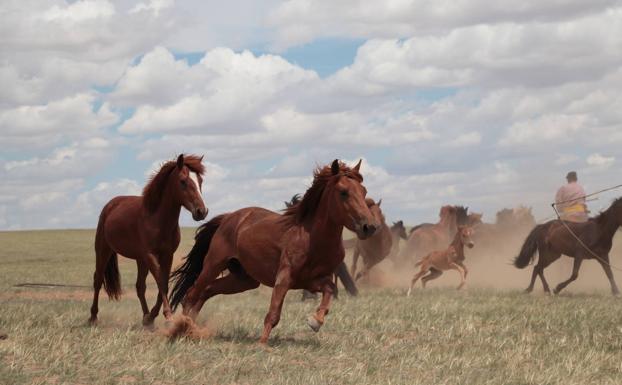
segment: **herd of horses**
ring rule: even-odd
[[[412,280],[408,294],[419,279],[425,284],[441,275],[444,270],[456,270],[462,279],[458,288],[463,287],[467,275],[464,248],[495,243],[501,233],[521,228],[532,228],[514,262],[516,267],[525,268],[539,252],[528,291],[532,290],[538,275],[547,293],[549,289],[543,273],[544,269],[563,254],[574,258],[572,276],[554,289],[556,294],[576,278],[583,259],[597,259],[605,271],[614,294],[619,294],[608,260],[615,232],[622,224],[622,199],[615,200],[611,207],[586,223],[568,223],[557,219],[537,226],[530,209],[522,207],[500,211],[494,224],[482,223],[482,214],[468,213],[467,207],[446,205],[441,208],[438,223],[424,223],[407,230],[402,220],[387,224],[379,202],[369,198],[360,172],[361,160],[353,168],[337,160],[314,171],[312,184],[303,195],[294,196],[281,213],[258,207],[248,207],[216,216],[197,229],[194,245],[180,266],[171,274],[173,255],[180,242],[179,216],[182,207],[188,210],[196,221],[204,220],[208,212],[202,197],[202,177],[205,171],[201,157],[181,154],[177,159],[164,163],[144,188],[142,196],[116,196],[101,211],[95,239],[96,264],[90,324],[97,322],[99,292],[102,286],[111,299],[118,299],[121,293],[117,254],[134,259],[138,269],[136,289],[143,313],[143,325],[151,326],[163,306],[163,316],[168,320],[180,304],[183,313],[174,324],[172,334],[177,336],[188,332],[206,301],[215,295],[240,293],[264,285],[273,288],[260,342],[266,343],[272,330],[279,322],[284,300],[288,291],[298,289],[321,295],[319,307],[308,319],[308,324],[315,332],[321,328],[330,309],[332,299],[337,293],[337,278],[341,279],[349,293],[356,294],[355,281],[365,280],[372,268],[387,258],[397,266],[420,267]],[[149,310],[145,297],[147,273],[153,274],[159,293],[154,307]],[[349,273],[344,262],[345,249],[353,249],[353,260]],[[346,241],[342,238],[344,227],[356,236]],[[359,258],[363,268],[357,271]],[[169,298],[169,281],[173,287]]]

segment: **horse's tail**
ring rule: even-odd
[[[335,273],[340,280],[343,284],[347,292],[352,296],[358,296],[358,290],[356,286],[354,281],[348,271],[346,266],[344,262],[342,262],[337,269]]]
[[[212,219],[198,228],[195,237],[195,243],[191,250],[184,259],[184,263],[172,273],[170,279],[174,285],[170,297],[170,304],[173,310],[181,303],[185,295],[199,276],[202,270],[205,256],[208,252],[212,238],[222,222],[224,215],[220,215]]]
[[[527,266],[534,258],[536,252],[538,248],[538,240],[542,232],[548,227],[548,223],[544,223],[546,224],[541,224],[534,227],[525,240],[522,246],[519,254],[514,260],[514,266],[521,269]]]
[[[120,299],[122,293],[121,284],[121,280],[118,265],[118,257],[116,252],[110,250],[109,246],[104,246],[106,242],[104,235],[104,229],[106,217],[106,210],[105,207],[100,215],[95,238],[95,246],[96,258],[109,258],[105,266],[103,283],[104,289],[111,300],[116,300]],[[107,254],[106,250],[110,252],[107,256],[102,254]]]
[[[343,240],[343,245],[344,249],[351,249],[355,247],[356,246],[357,238],[353,238],[351,239]]]
[[[122,293],[121,286],[121,282],[119,270],[118,265],[118,258],[117,254],[113,252],[113,253],[110,257],[105,269],[103,285],[106,292],[111,300],[116,300],[120,299]]]

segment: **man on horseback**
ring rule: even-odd
[[[561,219],[573,222],[586,222],[588,218],[588,212],[585,200],[585,192],[582,186],[578,182],[577,174],[574,170],[567,174],[566,178],[568,183],[559,188],[555,198],[556,206],[560,214]]]

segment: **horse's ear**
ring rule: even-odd
[[[177,167],[181,170],[183,168],[184,164],[184,158],[183,154],[180,154],[177,159]]]
[[[362,161],[362,159],[360,159],[358,163],[354,166],[353,170],[357,172],[359,172]]]
[[[204,158],[204,155],[201,155],[200,159],[199,157],[200,162],[202,162]]]
[[[332,162],[331,167],[332,175],[336,175],[339,173],[340,169],[339,161],[340,160],[336,159]]]
[[[403,222],[404,221],[400,220],[396,223],[399,225],[403,226]]]
[[[382,199],[380,199],[377,203],[377,205],[379,208],[382,202]]]

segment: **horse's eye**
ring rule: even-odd
[[[348,192],[346,190],[342,190],[341,192],[340,190],[340,196],[345,199],[346,198],[349,196]]]
[[[180,182],[183,187],[186,187],[187,185],[187,184],[186,180],[181,180]]]

